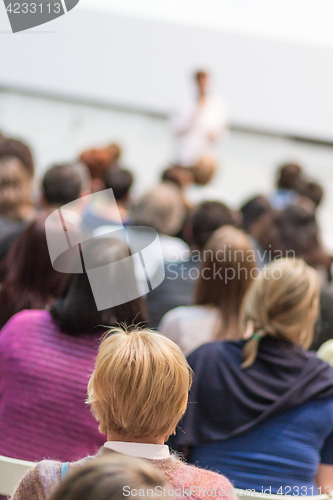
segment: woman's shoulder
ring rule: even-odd
[[[60,480],[61,474],[61,463],[56,461],[47,460],[43,460],[30,469],[21,480],[12,497],[11,500],[46,500],[55,488]]]
[[[46,310],[24,310],[19,312],[12,316],[4,326],[2,329],[2,333],[7,330],[13,331],[18,329],[22,335],[23,330],[24,331],[30,330],[31,328],[35,328],[36,324],[52,324],[52,319],[50,313]],[[20,329],[24,326],[24,330]]]
[[[61,480],[61,462],[50,460],[42,460],[29,470],[21,480],[10,500],[44,500],[48,499]],[[93,457],[88,456],[76,462],[69,463],[69,470],[82,464]]]
[[[204,318],[212,316],[218,316],[218,310],[213,307],[208,307],[200,305],[189,305],[187,306],[180,306],[173,309],[166,313],[163,319],[169,320],[178,319],[187,319]]]
[[[184,464],[176,473],[178,482],[184,484],[185,486],[193,496],[201,498],[206,497],[216,498],[228,500],[235,498],[235,492],[233,487],[229,480],[224,476],[215,472],[206,469],[202,469],[193,465]]]
[[[158,329],[162,334],[164,329],[179,323],[180,322],[189,315],[189,314],[188,310],[192,308],[192,306],[179,306],[167,312],[162,318],[160,323],[158,327]]]

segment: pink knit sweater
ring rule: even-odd
[[[231,484],[225,477],[213,472],[185,464],[173,455],[168,458],[159,460],[151,460],[152,463],[164,472],[175,493],[174,498],[180,500],[190,497],[194,500],[205,498],[209,498],[213,500],[238,500]],[[61,480],[61,463],[52,461],[42,461],[33,468],[22,480],[11,499],[12,500],[47,500]],[[70,464],[69,471],[89,460],[95,457],[87,457],[86,459]],[[116,452],[114,452],[104,446],[98,454],[98,456]]]
[[[98,334],[77,336],[70,336],[60,331],[54,323],[50,314],[46,311],[32,311],[18,312],[4,327],[0,333],[0,426],[1,430],[0,455],[32,461],[37,461],[47,458],[64,461],[72,461],[97,452],[106,440],[99,432],[98,426],[85,402],[89,377],[93,369],[99,343]]]

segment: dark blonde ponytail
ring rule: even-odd
[[[245,369],[250,367],[254,362],[257,356],[259,345],[260,342],[264,335],[264,334],[263,330],[259,330],[258,332],[254,333],[251,337],[246,343],[243,349],[243,357],[244,361],[242,364],[242,368]]]
[[[317,272],[300,259],[283,259],[273,262],[262,270],[257,280],[253,282],[244,299],[240,316],[241,328],[244,333],[244,338],[248,338],[243,349],[243,361],[242,368],[248,368],[255,362],[261,340],[265,336],[279,337],[307,348],[311,345],[316,317],[318,312],[319,296],[319,280]]]

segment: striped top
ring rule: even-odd
[[[89,377],[93,369],[99,343],[99,334],[70,336],[60,331],[55,324],[49,312],[45,311],[30,310],[18,313],[4,326],[0,333],[0,426],[1,430],[0,455],[32,461],[38,461],[46,458],[64,461],[74,461],[90,454],[94,454],[105,441],[105,437],[99,433],[98,426],[85,402]]]

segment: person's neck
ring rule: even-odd
[[[110,441],[129,442],[134,443],[151,444],[164,445],[164,439],[162,438],[158,439],[150,438],[144,438],[138,439],[130,437],[125,436],[115,432],[112,432],[107,434],[107,440]]]

